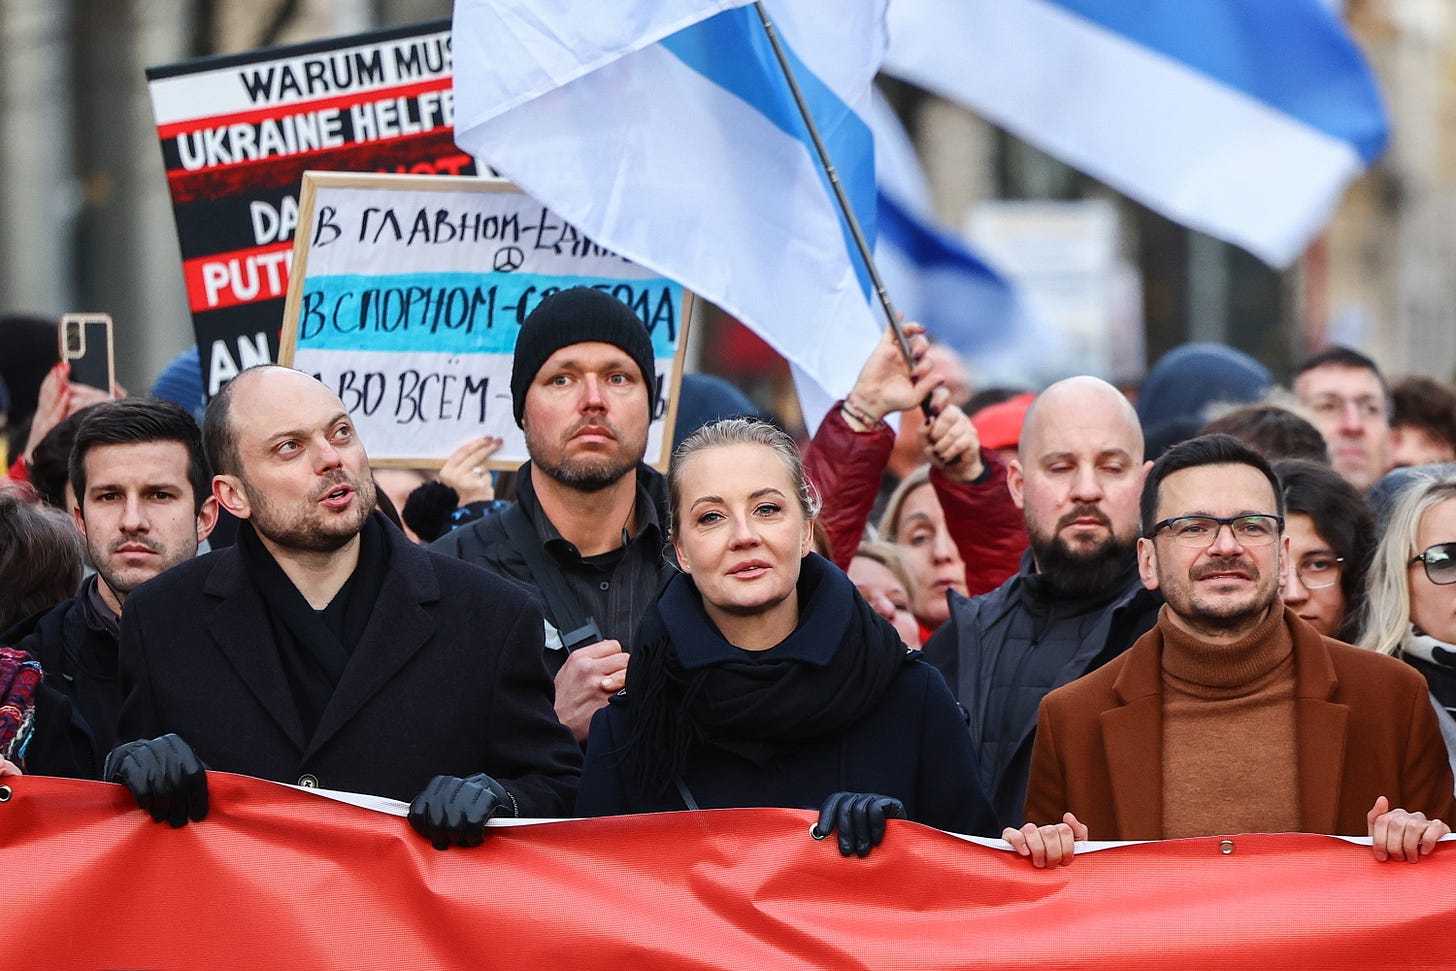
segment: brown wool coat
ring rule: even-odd
[[[1324,638],[1288,610],[1284,613],[1294,641],[1296,729],[1301,828],[1303,832],[1367,836],[1366,814],[1379,795],[1388,796],[1391,806],[1456,823],[1452,772],[1423,677],[1396,659]],[[1047,695],[1040,707],[1026,806],[1026,820],[1039,824],[1056,823],[1067,810],[1088,826],[1091,840],[1162,839],[1162,634],[1155,626],[1125,653],[1098,670]]]

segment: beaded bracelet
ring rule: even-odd
[[[884,425],[884,418],[873,418],[865,411],[852,403],[850,396],[846,396],[840,406],[844,414],[862,426],[868,431],[878,429]]]

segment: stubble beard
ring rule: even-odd
[[[330,483],[330,489],[346,483],[355,489],[355,505],[349,518],[325,518],[317,510],[317,505],[312,503],[309,511],[291,518],[243,480],[253,500],[250,521],[257,533],[281,548],[302,552],[329,553],[339,550],[356,537],[375,508],[377,497],[371,476],[357,480],[343,476]]]
[[[1272,585],[1265,594],[1257,596],[1245,603],[1214,604],[1204,600],[1192,592],[1200,578],[1191,574],[1188,578],[1189,590],[1186,604],[1172,605],[1192,628],[1210,635],[1221,634],[1243,630],[1262,617],[1278,598],[1278,588]],[[1256,564],[1244,560],[1219,565],[1218,570],[1237,568],[1250,574],[1256,586],[1264,579]],[[1200,572],[1218,572],[1211,568]]]
[[[613,453],[606,455],[594,455],[574,458],[566,457],[564,448],[579,428],[574,427],[567,434],[558,452],[560,459],[547,454],[538,437],[533,435],[528,425],[523,429],[527,447],[533,466],[553,480],[573,490],[584,493],[595,493],[611,487],[636,468],[642,457],[625,454],[631,450],[624,447],[618,428],[604,422],[594,422],[610,431],[617,445]]]
[[[87,555],[100,578],[120,601],[143,583],[196,555],[196,546],[184,556],[168,549],[166,545],[147,537],[126,538],[108,543],[101,550],[93,549],[88,535],[87,540]],[[141,543],[159,555],[161,559],[158,570],[137,577],[133,583],[119,570],[111,569],[115,548],[128,543]]]

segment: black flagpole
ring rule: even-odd
[[[754,5],[762,24],[831,186],[841,212],[846,221],[888,321],[895,335],[908,366],[913,372],[915,364],[908,340],[883,280],[880,276],[867,241],[847,197],[836,169],[830,157],[796,80],[775,28],[761,0],[755,0]],[[927,402],[921,407],[929,407]]]

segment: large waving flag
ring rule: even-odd
[[[1066,346],[1026,305],[1014,285],[956,235],[938,224],[933,214],[928,187],[915,149],[899,120],[882,97],[875,96],[869,118],[873,130],[878,192],[876,262],[886,287],[905,318],[923,323],[930,337],[953,348],[972,365],[977,385],[1003,384],[1039,387],[1075,371],[1077,366],[1057,353]]]
[[[1289,265],[1321,229],[1350,182],[1378,157],[1386,142],[1387,124],[1373,76],[1335,11],[1319,0],[940,0],[895,0],[890,11],[890,43],[884,70],[962,103],[1017,135],[1177,221],[1244,247],[1275,267]]]
[[[600,0],[458,0],[453,27],[457,143],[502,173],[604,246],[678,281],[741,319],[812,380],[816,394],[800,386],[806,419],[814,423],[833,398],[847,392],[881,330],[871,308],[871,287],[755,8],[723,0],[639,0],[605,3]],[[863,116],[884,45],[885,0],[765,0],[811,110],[861,224],[872,240],[876,207],[872,136]]]

